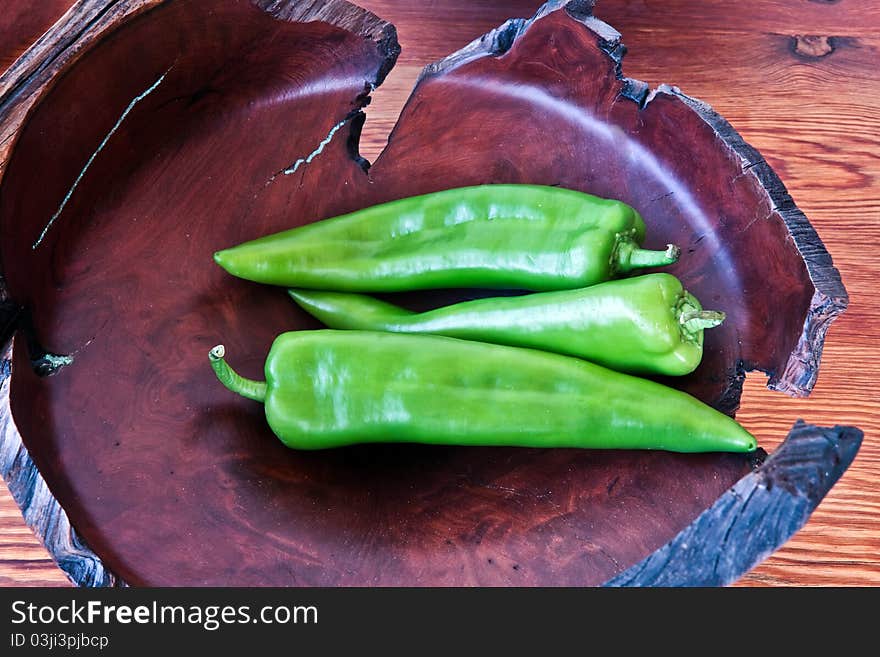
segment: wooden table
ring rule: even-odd
[[[801,531],[772,556],[739,581],[738,586],[789,585],[867,586],[880,584],[880,416],[880,396],[875,383],[880,370],[880,304],[873,297],[880,268],[874,249],[880,240],[880,114],[874,100],[880,92],[876,53],[880,47],[880,9],[856,0],[753,0],[738,6],[721,0],[653,2],[649,0],[599,0],[595,14],[619,30],[629,49],[623,73],[654,85],[665,81],[710,104],[765,156],[815,227],[832,256],[850,296],[850,309],[828,331],[818,384],[808,399],[792,399],[765,389],[763,373],[749,373],[738,418],[772,452],[798,417],[819,425],[848,424],[866,432],[860,454]],[[357,3],[396,25],[402,50],[398,63],[374,95],[361,141],[361,153],[370,161],[377,156],[422,67],[459,48],[510,17],[530,16],[540,4],[537,0],[484,1],[444,0],[426,4],[393,0],[361,0]],[[70,584],[27,527],[6,488],[0,486],[0,585],[64,586]],[[72,4],[71,0],[51,0],[36,5],[25,0],[6,0],[0,22],[0,70],[4,69]]]

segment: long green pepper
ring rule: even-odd
[[[703,329],[719,325],[725,317],[723,312],[703,310],[699,301],[684,289],[677,278],[667,273],[655,273],[602,283],[582,289],[535,293],[518,296],[475,299],[418,314],[366,295],[328,291],[296,289],[288,292],[296,303],[330,328],[438,335],[539,349],[583,358],[616,370],[639,374],[685,375],[693,371],[703,358]]]
[[[484,185],[447,190],[393,201],[270,235],[214,253],[214,260],[232,275],[256,282],[289,287],[356,292],[386,292],[459,287],[510,288],[538,291],[586,287],[640,268],[673,264],[679,256],[678,248],[670,244],[664,252],[640,249],[645,239],[645,223],[637,211],[621,201],[605,199],[569,189],[536,185]]]
[[[731,451],[746,452],[756,449],[756,439],[732,419],[687,394],[651,381],[616,372],[583,360],[542,351],[449,338],[364,331],[315,330],[283,333],[274,341],[265,363],[265,382],[241,378],[226,364],[222,345],[210,351],[210,361],[219,380],[231,390],[264,404],[268,426],[286,446],[298,449],[325,449],[360,443],[397,442],[492,446],[652,449],[685,452]]]

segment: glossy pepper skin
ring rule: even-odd
[[[671,244],[665,252],[639,249],[645,238],[645,225],[639,213],[625,203],[558,187],[533,185],[482,185],[448,190],[396,200],[257,239],[214,253],[214,260],[230,274],[255,282],[290,287],[357,292],[387,292],[422,289],[462,287],[515,288],[537,291],[586,287],[641,267],[662,266],[677,261],[679,250]]]
[[[684,375],[694,371],[703,357],[703,329],[722,323],[724,313],[703,310],[698,300],[685,290],[677,278],[667,273],[655,273],[607,282],[581,289],[527,294],[521,296],[482,298],[418,313],[360,294],[297,289],[288,291],[296,303],[330,328],[444,335],[458,338],[539,349],[579,357],[616,370],[639,374]]]
[[[326,449],[359,443],[406,442],[482,446],[499,446],[650,449],[689,452],[727,451],[746,452],[756,448],[756,440],[732,419],[687,394],[651,381],[617,372],[583,360],[542,351],[434,336],[358,331],[319,330],[286,332],[275,339],[265,362],[265,382],[243,379],[226,364],[222,345],[211,350],[210,361],[220,381],[231,390],[264,403],[269,427],[286,446],[297,449]]]

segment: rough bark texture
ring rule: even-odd
[[[207,366],[207,349],[222,340],[244,375],[258,377],[269,345],[280,330],[314,328],[315,322],[293,310],[283,292],[228,279],[209,262],[216,248],[374,203],[447,187],[484,182],[544,182],[623,199],[640,209],[650,229],[649,247],[678,242],[687,254],[673,270],[703,300],[728,312],[729,322],[708,334],[705,362],[694,375],[671,382],[730,413],[737,407],[743,368],[765,369],[778,389],[806,395],[815,379],[825,328],[846,305],[845,292],[824,248],[765,163],[711,109],[667,86],[654,92],[621,74],[622,45],[616,31],[592,17],[590,2],[548,2],[532,20],[514,20],[425,71],[385,150],[369,171],[356,151],[363,106],[397,56],[393,28],[342,2],[258,3],[273,19],[247,2],[178,1],[114,24],[154,3],[80,3],[81,17],[24,58],[0,95],[0,129],[18,138],[0,187],[0,242],[10,318],[29,318],[14,344],[4,447],[12,462],[29,452],[40,472],[12,476],[20,500],[45,479],[61,506],[47,506],[48,519],[69,517],[101,559],[85,554],[86,583],[179,584],[480,584],[484,585],[601,584],[668,543],[746,474],[753,463],[736,455],[473,449],[374,446],[305,454],[284,450],[267,430],[261,409],[220,389]],[[791,509],[793,522],[768,529],[762,548],[718,571],[718,581],[730,582],[806,517],[800,496],[772,500]],[[818,502],[837,477],[828,477],[806,496]],[[409,300],[430,305],[444,295]]]
[[[608,581],[606,586],[721,586],[730,584],[768,556],[804,525],[821,500],[852,462],[862,442],[862,432],[852,427],[821,428],[798,422],[780,447],[754,472],[744,477],[672,541],[641,562]]]
[[[107,570],[99,557],[83,543],[72,527],[67,515],[57,499],[53,496],[22,443],[12,419],[9,404],[10,367],[11,349],[7,348],[0,365],[0,444],[0,474],[6,483],[21,511],[25,521],[48,548],[54,560],[72,582],[80,586],[97,587],[122,585],[117,578]]]

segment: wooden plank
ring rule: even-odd
[[[0,586],[71,586],[70,582],[64,574],[56,565],[42,545],[23,521],[22,514],[5,485],[0,487]]]
[[[879,13],[875,4],[856,0],[758,0],[749,3],[748,7],[733,5],[725,0],[703,0],[697,8],[690,0],[601,0],[597,3],[596,16],[616,26],[624,25],[628,32],[635,29],[672,29],[679,33],[718,31],[743,31],[752,32],[770,30],[800,34],[868,35],[875,33]],[[703,52],[710,53],[711,49],[707,47]]]

